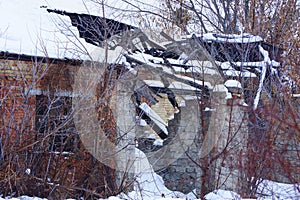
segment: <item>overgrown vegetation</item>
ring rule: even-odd
[[[166,0],[161,3],[161,13],[148,10],[142,10],[137,14],[140,20],[141,29],[152,32],[156,37],[158,28],[170,35],[169,39],[178,38],[182,35],[194,33],[201,34],[212,32],[231,34],[239,34],[248,33],[261,36],[269,46],[270,57],[282,63],[277,72],[269,71],[268,75],[264,82],[263,91],[257,109],[253,109],[253,103],[256,95],[259,78],[247,86],[244,77],[236,77],[249,91],[244,91],[247,107],[248,132],[249,136],[246,152],[242,151],[235,157],[244,176],[240,193],[244,196],[255,196],[258,183],[263,179],[280,180],[290,183],[299,183],[300,137],[299,84],[300,70],[299,11],[296,0],[279,1],[265,0],[223,0]],[[19,59],[12,60],[8,58],[1,61],[0,70],[0,194],[11,196],[28,195],[46,197],[54,199],[73,198],[94,198],[107,197],[124,191],[128,191],[132,184],[132,180],[128,181],[123,180],[121,186],[117,186],[115,180],[115,170],[104,165],[95,159],[83,146],[77,134],[73,120],[72,99],[71,93],[77,68],[68,63],[55,64],[47,60],[37,61],[33,56],[30,62]],[[109,106],[113,103],[110,98],[114,82],[99,82],[97,98],[99,115],[99,122],[111,141],[117,142],[117,130],[114,113]],[[225,162],[230,154],[230,145],[235,135],[229,122],[228,140],[221,152],[216,147],[212,153],[206,157],[199,159],[191,158],[203,169],[201,197],[217,187],[209,182],[209,171],[214,167],[216,161]],[[119,74],[108,68],[104,77],[115,80]],[[94,0],[96,6],[102,7],[105,14],[106,1]],[[249,53],[251,47],[246,46],[245,54]],[[208,134],[203,127],[201,134]],[[126,2],[135,6],[135,1]],[[108,48],[108,44],[104,42],[104,48]],[[203,106],[200,102],[199,106],[204,111]]]

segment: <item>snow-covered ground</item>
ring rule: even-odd
[[[267,180],[264,180],[259,184],[257,193],[259,197],[258,199],[261,200],[299,200],[300,198],[300,183],[296,184],[287,184],[279,183]]]
[[[134,190],[126,194],[121,194],[118,196],[113,196],[108,198],[107,200],[120,200],[124,199],[133,200],[191,200],[197,199],[195,195],[195,191],[186,194],[176,191],[172,191],[167,188],[164,184],[162,177],[161,177],[153,171],[151,166],[148,161],[145,154],[141,150],[136,149],[137,162],[135,164],[136,174],[136,181],[134,185]],[[288,184],[278,183],[271,181],[265,180],[260,182],[257,193],[257,200],[300,200],[300,184],[294,184],[296,185]],[[240,195],[231,191],[222,190],[216,190],[206,195],[205,198],[207,200],[250,200],[241,197]],[[5,199],[0,197],[0,200],[46,200],[48,199],[35,197],[22,196],[17,198],[7,198]]]
[[[126,199],[135,200],[197,200],[196,196],[192,192],[186,195],[179,192],[174,192],[167,189],[163,184],[162,178],[154,173],[152,174],[147,174],[140,176],[137,180],[138,182],[135,187],[135,190],[126,195],[122,194],[118,196],[112,196],[105,200],[122,200]],[[261,183],[257,192],[261,192],[255,200],[299,200],[300,196],[299,185],[286,184],[278,183],[266,180]],[[231,191],[221,190],[217,190],[210,193],[205,196],[205,200],[252,200],[249,198],[241,198],[241,196]],[[30,197],[26,196],[22,196],[17,198],[0,198],[0,200],[47,200],[46,198]],[[165,197],[161,197],[163,193]]]

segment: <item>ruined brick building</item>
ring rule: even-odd
[[[259,37],[247,34],[238,35],[211,34],[187,36],[172,42],[166,37],[164,43],[155,42],[146,34],[137,28],[114,20],[88,15],[48,9],[49,15],[62,15],[70,19],[70,24],[80,41],[90,51],[86,55],[73,46],[65,51],[66,57],[48,52],[46,43],[44,51],[37,54],[10,52],[10,48],[3,49],[0,56],[0,91],[1,109],[0,128],[1,132],[0,161],[1,168],[15,172],[15,177],[22,177],[27,182],[32,182],[37,192],[32,195],[48,196],[53,192],[59,197],[85,195],[85,197],[111,195],[130,188],[135,176],[118,173],[118,162],[130,167],[134,159],[134,151],[136,147],[144,151],[156,172],[162,176],[167,187],[187,193],[196,188],[200,191],[209,191],[219,188],[242,191],[247,184],[247,174],[242,169],[246,167],[246,159],[249,136],[251,136],[248,111],[253,108],[253,104],[264,68],[268,68],[265,73],[269,75],[280,65],[275,60],[279,50],[267,44]],[[102,137],[125,150],[127,156],[109,158],[109,164],[105,165],[92,157],[102,153],[99,147],[106,147]],[[12,190],[27,191],[21,181],[11,189],[5,187],[11,183],[4,180],[1,191],[8,195]],[[76,109],[84,108],[93,98],[97,105],[92,104],[97,115],[85,112],[76,115]],[[91,134],[95,119],[106,135]],[[89,130],[84,140],[78,133],[82,130]],[[119,152],[107,145],[106,151]],[[93,74],[97,74],[97,82],[93,84]],[[85,74],[78,74],[81,68],[87,70]],[[106,58],[106,62],[99,62],[99,57]],[[89,88],[96,88],[91,95]],[[127,51],[119,51],[121,46]],[[110,49],[105,51],[105,45]]]

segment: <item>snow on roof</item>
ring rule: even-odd
[[[131,55],[129,56],[133,58],[134,58],[134,59],[146,64],[147,64],[152,67],[155,68],[159,68],[163,70],[163,72],[170,74],[173,74],[173,70],[170,68],[166,66],[161,65],[157,63],[152,63],[153,59],[157,59],[157,58],[152,56],[148,54],[137,52]]]
[[[147,64],[155,69],[156,68],[161,68],[163,73],[171,74],[178,78],[182,79],[184,81],[188,81],[192,83],[198,84],[200,86],[206,86],[208,90],[209,89],[213,89],[211,83],[204,81],[200,80],[180,74],[181,72],[185,73],[188,72],[195,73],[199,73],[204,74],[202,73],[213,75],[218,73],[217,70],[213,69],[213,66],[211,62],[207,61],[189,61],[187,66],[190,68],[185,70],[183,67],[176,66],[178,67],[173,67],[167,66],[163,64],[163,59],[161,58],[154,57],[148,54],[137,52],[132,55],[129,56],[133,58],[135,58],[134,59]],[[197,88],[192,86],[185,83],[175,81],[177,82],[172,83],[169,88],[175,89],[198,90]],[[164,87],[163,83],[159,81],[153,80],[147,80],[144,82],[150,86],[157,87]],[[158,62],[153,62],[155,58],[157,61],[160,59],[162,60]],[[191,65],[195,63],[195,66]]]
[[[199,96],[193,95],[181,95],[181,97],[185,100],[198,100],[201,98]]]
[[[248,71],[241,71],[235,70],[235,69],[231,67],[231,68],[225,71],[225,75],[227,76],[238,77],[244,77],[253,78],[257,77],[256,74],[253,73]]]
[[[58,58],[80,59],[85,60],[92,60],[96,57],[98,62],[104,59],[104,54],[97,55],[97,57],[88,55],[101,51],[93,45],[89,44],[79,37],[78,31],[71,25],[71,21],[68,16],[62,16],[52,13],[48,13],[46,9],[53,9],[64,10],[69,12],[89,14],[99,16],[103,16],[102,6],[92,1],[74,0],[50,0],[52,1],[44,0],[39,1],[33,0],[10,0],[10,1],[0,1],[0,17],[6,20],[1,20],[0,25],[0,51],[35,56]],[[132,11],[139,9],[121,0],[111,0],[105,7],[105,18],[116,19],[130,25],[137,25],[139,20],[135,17],[132,17]],[[151,0],[143,0],[138,2],[140,8],[159,8],[157,1]],[[114,55],[114,52],[108,52]],[[126,11],[128,15],[126,18]]]
[[[220,65],[222,69],[227,70],[225,69],[230,69],[231,65],[235,65],[235,66],[240,67],[256,68],[260,68],[264,65],[265,61],[251,62],[231,62],[231,64],[227,61],[228,62],[218,62]],[[279,67],[280,65],[280,63],[273,60],[268,63],[273,67]]]
[[[201,80],[197,80],[197,79],[186,76],[180,75],[181,74],[176,74],[175,76],[182,79],[186,80],[191,81],[200,85],[204,85],[205,86],[209,89],[212,90],[210,89],[214,89],[213,88],[210,82],[203,81]]]
[[[228,80],[223,84],[227,87],[229,87],[242,88],[241,83],[239,81],[235,80],[229,80],[231,79]]]
[[[221,34],[211,33],[207,33],[200,36],[204,41],[214,41],[221,42],[238,43],[246,43],[259,42],[264,40],[259,36],[256,36],[246,33],[238,35],[236,34]]]
[[[192,91],[196,90],[200,90],[194,87],[181,82],[175,81],[173,82],[172,82],[168,88],[173,89],[188,90],[194,90]]]
[[[67,16],[62,16],[52,13],[48,13],[46,9],[53,9],[64,10],[74,13],[83,13],[103,17],[103,7],[99,5],[95,5],[95,1],[71,0],[50,0],[52,1],[44,0],[39,1],[31,0],[24,0],[20,1],[14,0],[0,2],[0,16],[6,20],[1,20],[0,25],[0,51],[12,53],[64,59],[64,58],[86,60],[102,61],[107,58],[109,63],[118,63],[122,62],[122,54],[126,52],[119,46],[114,50],[108,50],[108,57],[105,56],[105,50],[88,43],[84,39],[79,37],[79,33],[76,27],[72,26],[71,19]],[[177,71],[178,74],[182,72],[199,73],[207,75],[212,75],[219,74],[219,72],[210,61],[189,60],[184,65],[181,60],[168,58],[166,63],[165,58],[160,58],[144,53],[133,53],[132,57],[154,68],[161,69],[165,73],[174,75]],[[105,4],[105,18],[116,19],[124,23],[135,26],[139,24],[139,19],[133,16],[133,11],[142,8],[146,10],[152,8],[155,12],[160,10],[160,2],[153,0],[140,0],[137,8],[121,0],[113,0]],[[279,63],[270,59],[267,51],[259,46],[260,53],[264,56],[264,61],[260,62],[251,62],[221,63],[221,68],[226,76],[256,77],[255,74],[245,69],[236,70],[232,64],[239,67],[243,66],[256,68],[257,72],[262,74],[259,87],[262,88],[263,80],[265,75],[266,65],[271,66],[272,72],[276,72],[273,67],[278,67]],[[262,38],[258,36],[254,36],[246,33],[238,35],[234,34],[223,34],[210,33],[199,36],[205,41],[240,43],[262,42]],[[191,89],[195,91],[195,87],[182,83],[172,83],[171,88]],[[257,105],[260,94],[259,89],[255,101]],[[212,88],[209,83],[205,83],[210,89]],[[188,77],[181,76],[181,78],[188,79]]]
[[[292,97],[299,98],[300,96],[300,94],[292,94]]]
[[[1,1],[0,8],[0,15],[2,19],[0,23],[0,51],[6,51],[11,53],[15,53],[36,56],[46,56],[56,58],[63,58],[65,57],[77,59],[83,54],[84,48],[89,49],[94,49],[93,46],[86,45],[84,41],[74,39],[74,36],[77,36],[75,31],[68,30],[68,34],[71,34],[72,41],[66,37],[65,33],[56,26],[55,22],[64,23],[69,23],[66,18],[59,19],[47,12],[43,6],[47,5],[46,1],[22,0],[23,1],[11,0],[9,1]],[[67,6],[67,2],[72,3],[72,7],[77,8],[84,8],[82,2],[78,0],[76,1],[68,0],[64,2]],[[58,2],[58,0],[54,0],[54,2]]]
[[[143,80],[148,86],[153,87],[164,87],[164,85],[161,81],[155,80]]]

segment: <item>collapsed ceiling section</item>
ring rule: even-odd
[[[69,16],[73,26],[77,27],[80,37],[85,39],[89,43],[99,47],[104,47],[103,42],[106,41],[109,48],[114,50],[118,45],[132,53],[139,53],[147,56],[148,61],[169,67],[176,71],[185,71],[189,72],[193,70],[195,61],[211,61],[215,63],[218,68],[218,72],[226,79],[226,77],[234,78],[235,77],[257,77],[261,72],[263,67],[263,63],[266,59],[259,47],[270,48],[262,39],[261,37],[248,34],[237,35],[231,34],[222,34],[210,33],[202,35],[185,36],[182,40],[172,40],[163,45],[150,39],[146,34],[136,27],[114,20],[86,14],[71,13],[64,11],[47,9],[48,12],[52,12],[57,14]],[[280,49],[276,48],[274,54],[270,55],[271,59],[277,58],[280,53]],[[272,61],[269,64],[271,68],[280,66],[278,62]],[[129,57],[140,57],[140,55],[132,56]],[[171,39],[169,36],[165,38]],[[205,55],[204,51],[207,51]]]
[[[173,119],[180,110],[180,106],[184,105],[183,101],[191,99],[208,99],[215,86],[222,84],[231,79],[240,80],[240,78],[256,78],[260,79],[259,87],[262,87],[265,77],[269,74],[276,73],[276,68],[280,67],[279,63],[271,59],[277,56],[271,55],[264,48],[268,47],[260,37],[248,34],[236,35],[215,34],[193,35],[184,37],[178,40],[174,40],[163,33],[162,35],[169,42],[160,43],[153,40],[148,35],[138,28],[113,20],[85,14],[69,13],[64,11],[52,10],[48,10],[48,12],[69,16],[73,26],[77,27],[80,37],[85,39],[85,41],[98,47],[107,47],[111,50],[121,47],[123,49],[122,54],[116,55],[118,57],[123,56],[122,64],[133,73],[137,73],[142,70],[148,72],[153,75],[142,74],[140,77],[144,85],[135,89],[136,103],[136,108],[140,119],[145,120],[146,124],[151,125],[157,134],[163,139],[168,138],[168,121]],[[167,99],[173,110],[167,117],[163,117],[154,110],[155,106],[164,99]],[[238,91],[242,90],[239,82],[237,82]],[[259,99],[260,90],[256,93]]]

